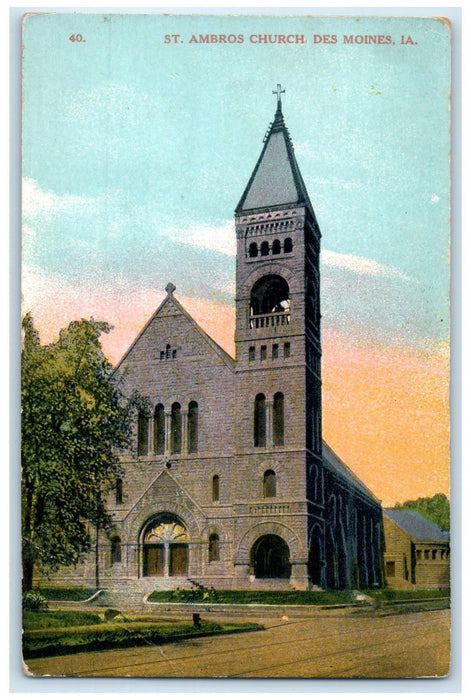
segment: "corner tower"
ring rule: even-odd
[[[308,464],[322,462],[321,397],[320,289],[319,274],[320,232],[310,200],[294,154],[294,148],[282,114],[281,88],[278,84],[276,114],[265,135],[262,151],[235,212],[237,244],[236,279],[236,325],[235,338],[237,370],[245,378],[240,382],[244,396],[254,404],[253,447],[264,446],[266,450],[295,449],[308,450]],[[283,431],[277,424],[276,395],[283,395]],[[257,395],[261,406],[258,410],[267,415],[257,429]],[[250,398],[250,388],[259,390]]]

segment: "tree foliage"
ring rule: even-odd
[[[21,373],[22,415],[21,419],[23,582],[25,590],[31,589],[34,566],[46,571],[58,570],[59,566],[76,564],[91,547],[90,526],[108,529],[111,523],[105,505],[106,493],[114,483],[119,472],[119,461],[115,450],[126,446],[128,433],[128,411],[111,379],[111,366],[102,352],[99,336],[110,329],[107,323],[90,320],[75,321],[61,331],[57,342],[43,347],[35,329],[31,315],[27,314],[23,320],[23,340]]]
[[[411,510],[417,512],[432,522],[445,531],[450,531],[450,504],[446,495],[440,493],[430,497],[421,497],[415,500],[407,501],[401,504],[397,503],[394,508],[404,510]]]

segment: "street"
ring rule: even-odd
[[[35,659],[28,662],[29,671],[35,675],[86,677],[122,677],[277,678],[405,678],[443,676],[449,671],[450,628],[450,611],[443,610],[382,617],[371,613],[352,615],[339,614],[297,619],[271,619],[257,620],[267,627],[262,631],[215,637],[200,638],[162,645]]]

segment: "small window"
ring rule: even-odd
[[[425,560],[429,560],[430,552],[429,550],[424,550],[424,558]]]
[[[253,243],[250,244],[249,249],[249,257],[252,258],[257,257],[258,253],[258,249],[257,244],[253,242]]]
[[[219,537],[218,534],[214,533],[209,536],[209,562],[218,561],[220,560]]]
[[[261,245],[261,255],[263,256],[267,256],[269,253],[269,246],[268,242],[264,241]]]
[[[249,362],[253,362],[255,359],[255,348],[254,346],[250,346],[249,349]]]
[[[172,359],[176,359],[177,354],[177,350],[175,349],[173,350],[172,351]]]
[[[198,406],[197,402],[193,401],[189,403],[188,416],[188,453],[196,453],[198,450]]]
[[[266,345],[262,345],[261,348],[260,359],[263,361],[267,359],[267,347]]]
[[[161,351],[160,354],[160,359],[161,361],[165,359],[165,351]]]
[[[437,550],[432,550],[432,560],[436,560],[437,556]]]
[[[182,430],[181,411],[181,407],[179,403],[173,403],[171,411],[171,452],[175,454],[181,453],[182,439]]]
[[[278,344],[273,344],[272,349],[272,359],[277,359],[278,357],[279,352],[279,348]]]
[[[157,455],[164,454],[165,446],[165,416],[164,407],[162,404],[158,404],[155,409],[154,416],[154,453]]]
[[[389,577],[395,577],[395,561],[387,561],[386,564],[386,576]]]
[[[277,255],[281,253],[281,245],[279,240],[275,240],[273,243],[272,248],[272,253],[273,255]]]
[[[255,399],[254,408],[254,447],[266,447],[266,400],[264,394],[258,394]]]
[[[293,249],[293,245],[292,240],[291,238],[286,238],[284,241],[284,253],[291,253]]]
[[[264,473],[263,480],[263,496],[266,498],[271,498],[276,496],[276,478],[274,470],[268,470]]]
[[[422,559],[422,550],[416,550],[416,559],[417,561]]]
[[[116,482],[115,491],[116,501],[116,505],[119,505],[123,503],[123,483],[121,478],[117,478]]]
[[[166,359],[168,359],[170,358],[171,348],[170,344],[167,344],[166,349],[166,355],[165,353]]]
[[[212,501],[215,502],[219,501],[219,477],[218,475],[214,475],[212,481]]]
[[[141,411],[138,416],[138,456],[143,456],[147,455],[148,451],[149,418],[145,413]]]
[[[273,441],[275,446],[284,446],[284,398],[283,393],[279,392],[274,395],[273,412]]]
[[[284,356],[285,358],[289,358],[290,356],[290,344],[291,343],[288,342],[284,343]]]
[[[116,536],[111,539],[111,565],[121,562],[121,542],[120,538]]]

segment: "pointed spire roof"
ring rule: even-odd
[[[243,211],[262,209],[267,207],[304,204],[312,210],[312,206],[294,154],[294,150],[288,130],[284,122],[281,99],[282,86],[278,85],[277,93],[277,109],[273,121],[270,125],[265,136],[263,149],[246,188],[236,208],[236,215]]]

